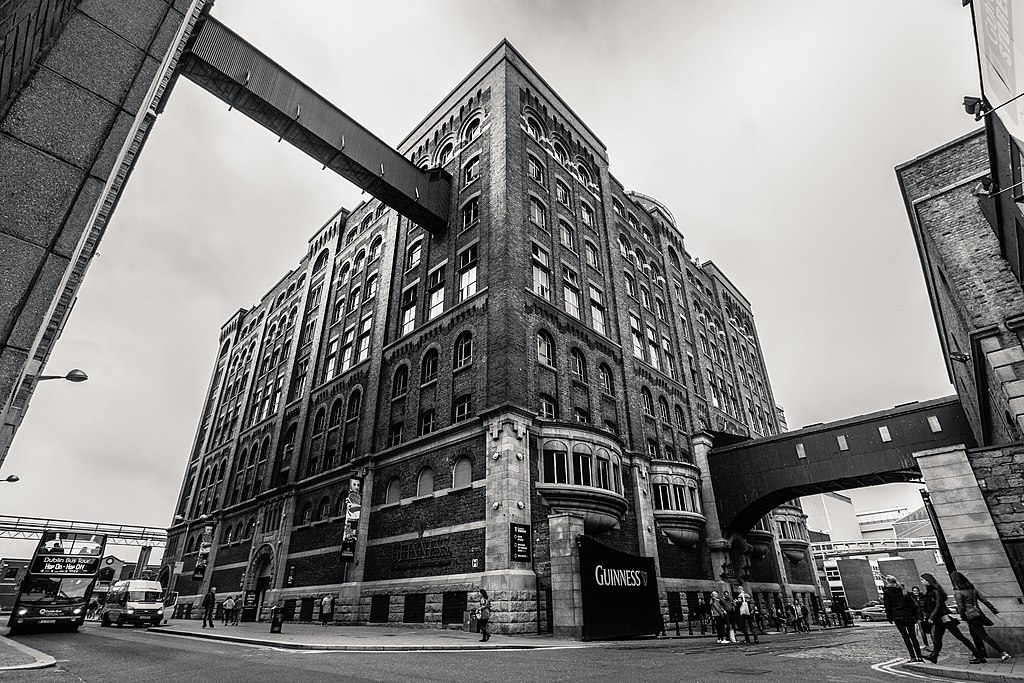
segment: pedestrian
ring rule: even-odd
[[[917,607],[912,597],[898,581],[895,576],[889,575],[885,577],[885,585],[883,589],[883,602],[887,620],[895,625],[902,638],[910,656],[911,662],[923,662],[920,645],[916,637]]]
[[[728,642],[733,643],[737,643],[735,635],[737,628],[735,603],[730,592],[726,590],[722,592],[721,600],[725,613],[727,626]]]
[[[480,642],[485,642],[489,640],[491,635],[488,627],[491,614],[491,603],[486,589],[480,588],[479,591],[480,596],[478,610],[478,630],[482,635]]]
[[[216,588],[211,586],[209,590],[205,595],[202,602],[202,607],[204,608],[203,617],[203,628],[206,628],[208,623],[209,628],[214,628],[214,612],[216,605]]]
[[[333,621],[333,596],[329,595],[325,595],[321,601],[321,622],[322,626],[326,627],[330,621]]]
[[[228,625],[233,619],[235,607],[235,600],[231,595],[223,602],[223,616],[222,625]]]
[[[969,630],[976,650],[979,657],[984,660],[986,655],[986,643],[995,648],[999,654],[1002,662],[1007,662],[1013,657],[985,631],[985,627],[994,624],[979,607],[978,602],[985,604],[994,614],[998,614],[998,610],[984,597],[962,573],[955,571],[950,573],[950,577],[954,590],[954,596],[960,615],[967,621]]]
[[[709,605],[712,619],[717,637],[717,644],[726,644],[729,642],[726,632],[726,623],[727,621],[726,610],[717,591],[712,591]]]
[[[948,597],[945,591],[938,583],[933,575],[929,573],[922,573],[921,579],[926,588],[923,610],[932,625],[933,633],[933,647],[931,655],[927,658],[932,664],[936,663],[941,650],[944,632],[948,631],[968,648],[972,655],[969,664],[985,663],[984,657],[979,654],[969,640],[958,629],[959,621],[951,616],[946,605]]]
[[[930,632],[930,624],[925,617],[923,609],[924,596],[921,593],[919,587],[915,586],[911,588],[911,596],[916,605],[918,626],[921,632],[921,644],[924,649],[928,649],[928,635]]]
[[[235,598],[235,605],[232,616],[232,625],[238,627],[243,607],[243,597],[244,596],[240,595]]]
[[[802,603],[799,607],[800,615],[799,619],[804,632],[810,632],[809,621],[809,609],[806,604]]]
[[[787,621],[795,633],[800,633],[799,612],[795,602],[788,604],[786,609],[787,613]]]
[[[756,602],[752,602],[751,607],[753,614],[755,623],[758,629],[761,634],[766,634],[765,625],[765,621],[763,612]]]
[[[750,632],[753,631],[754,641],[755,644],[759,643],[757,631],[754,627],[753,616],[751,609],[751,604],[750,597],[742,588],[737,597],[737,610],[740,624],[744,637],[744,643],[750,643]]]

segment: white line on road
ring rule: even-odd
[[[971,683],[960,679],[955,679],[943,677],[939,678],[925,674],[902,670],[897,670],[893,667],[908,661],[906,658],[895,658],[871,665],[872,669],[881,673],[885,673],[896,677],[929,680],[953,681],[955,683]]]

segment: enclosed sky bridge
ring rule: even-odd
[[[452,177],[442,169],[421,169],[337,108],[282,67],[208,14],[196,28],[179,63],[178,72],[250,118],[354,184],[431,233],[443,232],[448,222]]]

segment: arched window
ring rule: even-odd
[[[354,241],[358,234],[358,228],[354,227],[347,233],[345,240],[345,246],[347,246]]]
[[[678,270],[680,269],[680,262],[678,256],[673,248],[669,246],[668,251],[670,262],[673,267]]]
[[[335,427],[340,424],[344,406],[343,402],[339,399],[334,402],[331,409],[329,421],[329,427]]]
[[[560,180],[555,180],[556,196],[556,200],[561,204],[568,207],[571,202],[571,195],[569,187]]]
[[[373,218],[372,214],[367,214],[362,220],[360,224],[360,232],[363,232],[369,229],[370,225],[372,224]]]
[[[540,141],[543,137],[543,132],[541,126],[533,116],[527,115],[526,117],[526,126],[527,132],[533,139]]]
[[[392,385],[392,398],[397,398],[403,396],[407,393],[408,383],[408,366],[402,364],[394,374]]]
[[[685,416],[683,411],[680,406],[676,405],[674,409],[675,415],[675,422],[677,426],[681,428],[685,428]]]
[[[389,482],[386,491],[385,504],[389,504],[398,503],[401,499],[401,483],[399,477],[393,477]]]
[[[528,176],[532,179],[540,183],[544,182],[545,171],[544,166],[537,157],[529,153],[528,158]]]
[[[654,414],[654,405],[652,396],[650,392],[646,387],[641,387],[641,406],[644,413],[653,416]]]
[[[427,467],[420,471],[417,480],[417,497],[432,494],[434,489],[434,477],[432,468]]]
[[[349,397],[346,415],[346,420],[352,420],[358,418],[361,407],[361,391],[357,390]]]
[[[324,431],[326,420],[326,412],[324,408],[320,408],[315,415],[313,426],[313,434],[319,434]]]
[[[325,497],[320,501],[317,512],[316,520],[321,521],[326,520],[330,518],[331,504],[329,498]]]
[[[612,374],[610,368],[605,364],[601,364],[599,370],[601,381],[601,389],[608,394],[614,394],[614,384]]]
[[[628,241],[625,237],[620,235],[617,241],[619,246],[620,254],[624,259],[629,260],[630,256],[630,245]]]
[[[542,462],[543,469],[542,474],[543,483],[568,483],[568,453],[565,445],[559,442],[549,442],[544,445],[543,451]]]
[[[558,415],[557,402],[553,396],[546,394],[540,394],[540,416],[544,419],[557,419]]]
[[[368,255],[368,261],[374,261],[381,256],[383,239],[378,236],[371,244]]]
[[[587,366],[585,356],[579,349],[573,348],[570,353],[570,370],[576,380],[587,382]]]
[[[453,364],[455,370],[472,363],[473,345],[472,335],[468,332],[463,332],[457,339],[455,344]]]
[[[313,272],[316,273],[323,269],[326,265],[328,260],[328,250],[325,249],[319,253],[314,263]]]
[[[472,484],[472,464],[470,458],[465,456],[461,456],[455,462],[453,468],[453,479],[452,488],[458,488],[468,486]]]
[[[659,412],[659,416],[663,421],[671,423],[671,418],[668,401],[662,396],[659,396],[658,403]]]
[[[634,252],[634,259],[637,266],[643,271],[647,266],[647,261],[645,255],[640,251],[638,250]]]
[[[421,412],[418,419],[417,434],[421,436],[429,434],[434,431],[436,424],[436,411],[433,409],[428,409]]]
[[[301,509],[300,521],[300,525],[307,525],[312,523],[313,519],[313,506],[311,502],[307,502]]]
[[[624,278],[626,293],[631,297],[635,299],[637,296],[635,280],[631,274],[627,272],[624,273]]]
[[[226,544],[231,543],[233,539],[234,533],[234,527],[231,525],[227,525],[222,542]]]
[[[468,419],[472,414],[473,409],[472,402],[472,394],[464,394],[457,397],[453,404],[453,423],[457,423]]]
[[[555,349],[554,342],[550,334],[543,330],[538,333],[537,340],[537,347],[538,359],[541,364],[551,367],[555,367]]]
[[[471,160],[467,162],[463,168],[463,184],[468,185],[475,181],[479,176],[480,155],[476,155]]]
[[[482,127],[481,119],[477,117],[470,121],[466,126],[463,132],[463,140],[466,142],[470,142],[480,135]]]
[[[564,146],[558,141],[554,141],[552,144],[552,151],[559,164],[564,165],[568,162],[569,156]]]
[[[580,181],[585,185],[589,185],[593,184],[593,179],[590,171],[582,161],[578,161],[576,165],[576,174]]]
[[[348,280],[349,275],[350,271],[350,265],[347,263],[343,265],[339,274],[337,282],[339,286],[344,285]]]
[[[445,166],[454,156],[454,143],[449,142],[442,146],[437,158],[437,166]]]
[[[538,199],[532,196],[529,199],[529,218],[533,223],[546,230],[546,209],[543,203]]]
[[[439,356],[436,349],[430,349],[424,356],[421,368],[421,385],[436,380],[438,371]]]
[[[245,539],[251,539],[254,534],[256,523],[255,517],[250,517],[247,524],[245,534]]]
[[[573,484],[583,486],[593,486],[593,458],[592,453],[589,447],[584,445],[575,445],[573,448],[572,468],[573,466]]]
[[[365,258],[365,250],[360,250],[353,261],[353,265],[352,272],[357,273],[361,270],[364,264]]]

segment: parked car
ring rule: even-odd
[[[886,621],[886,615],[884,606],[880,605],[873,605],[875,606],[866,607],[861,610],[861,617],[863,621]]]

